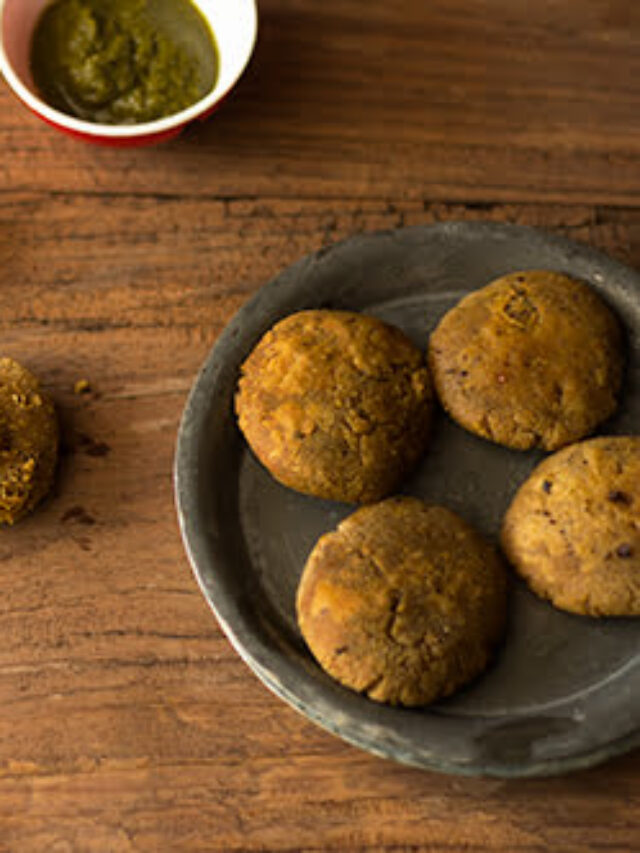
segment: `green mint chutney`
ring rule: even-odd
[[[31,69],[34,81],[44,100],[60,111],[88,121],[112,124],[132,124],[150,121],[174,114],[198,101],[212,89],[218,72],[217,52],[212,32],[199,10],[188,0],[55,0],[43,12],[36,26],[31,46]]]

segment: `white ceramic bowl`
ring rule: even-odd
[[[53,0],[0,0],[0,69],[12,90],[26,106],[48,124],[74,137],[90,142],[118,147],[152,144],[177,136],[192,120],[205,118],[217,108],[236,83],[246,66],[254,49],[257,32],[256,0],[192,0],[211,26],[218,52],[218,75],[213,88],[207,95],[189,107],[171,116],[149,122],[129,125],[101,124],[75,118],[48,105],[38,94],[30,72],[29,59],[32,34],[42,11]]]

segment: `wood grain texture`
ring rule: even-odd
[[[12,211],[0,233],[20,233],[3,265],[0,322],[4,351],[34,368],[54,392],[64,424],[65,450],[55,496],[31,518],[0,538],[0,828],[1,851],[311,850],[630,851],[640,838],[639,756],[633,755],[566,779],[520,782],[453,779],[400,767],[363,755],[312,726],[270,695],[231,650],[201,598],[184,558],[174,518],[170,476],[176,427],[192,377],[226,320],[260,284],[300,255],[357,230],[447,219],[492,218],[541,225],[600,247],[626,262],[640,262],[639,211],[537,205],[472,207],[422,203],[300,202],[270,198],[255,202],[150,201],[79,195],[43,198],[7,192],[4,207]],[[77,396],[72,387],[81,376],[90,379],[91,392]]]
[[[121,151],[84,149],[41,127],[36,117],[26,121],[18,104],[2,101],[0,181],[18,188],[29,186],[64,192],[71,186],[87,192],[161,192],[176,195],[323,197],[376,197],[559,201],[634,204],[640,189],[640,6],[628,0],[376,0],[260,0],[260,35],[254,58],[243,80],[213,121],[193,128],[183,139],[155,150],[124,155]]]
[[[168,145],[149,151],[113,151],[81,146],[41,126],[2,88],[0,102],[0,332],[3,350],[38,373],[57,399],[65,443],[54,495],[29,519],[0,537],[0,853],[115,853],[199,851],[406,851],[494,853],[632,853],[640,848],[640,754],[634,753],[588,771],[550,780],[502,781],[449,777],[410,769],[366,755],[319,730],[271,695],[233,652],[201,597],[182,550],[173,505],[171,473],[177,424],[193,377],[226,322],[261,285],[302,255],[359,232],[455,219],[508,221],[543,227],[588,243],[640,269],[640,29],[636,3],[599,1],[405,0],[365,3],[360,0],[263,0],[260,43],[254,61],[236,93],[215,118]],[[81,377],[90,381],[88,393],[73,392]]]

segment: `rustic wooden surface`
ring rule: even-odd
[[[56,397],[63,425],[64,451],[55,494],[34,516],[0,538],[0,853],[112,853],[239,850],[494,851],[517,853],[640,850],[640,755],[636,752],[589,771],[549,780],[503,781],[449,777],[406,768],[366,755],[316,728],[266,691],[230,648],[199,593],[182,550],[174,515],[171,474],[176,427],[193,375],[228,319],[259,286],[297,257],[356,232],[450,219],[483,219],[527,223],[569,235],[640,268],[640,5],[627,0],[322,0],[262,0],[260,40],[253,62],[233,96],[216,116],[170,144],[153,150],[115,151],[84,146],[43,127],[0,86],[0,326],[3,354],[14,356],[38,373]],[[89,378],[90,393],[74,394],[74,382]]]

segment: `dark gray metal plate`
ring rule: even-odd
[[[495,665],[476,682],[450,700],[425,709],[409,710],[381,706],[340,687],[321,671],[307,651],[295,624],[294,591],[304,563],[318,536],[332,528],[354,508],[302,496],[276,483],[248,452],[235,424],[231,403],[240,364],[265,330],[286,314],[309,307],[345,308],[366,312],[400,326],[423,349],[434,325],[464,294],[505,273],[520,269],[545,268],[566,272],[589,282],[615,309],[626,327],[629,358],[622,407],[600,433],[637,433],[640,422],[640,275],[593,250],[529,228],[485,223],[452,223],[358,236],[301,260],[268,284],[234,317],[210,354],[193,387],[179,431],[175,470],[176,501],[183,539],[200,586],[235,649],[270,689],[312,720],[363,749],[413,765],[450,772],[508,777],[551,774],[587,766],[640,744],[640,619],[594,620],[562,613],[536,598],[513,578],[508,637]],[[418,469],[401,491],[451,506],[495,540],[502,516],[515,491],[542,455],[504,449],[462,431],[440,412],[433,441]]]

